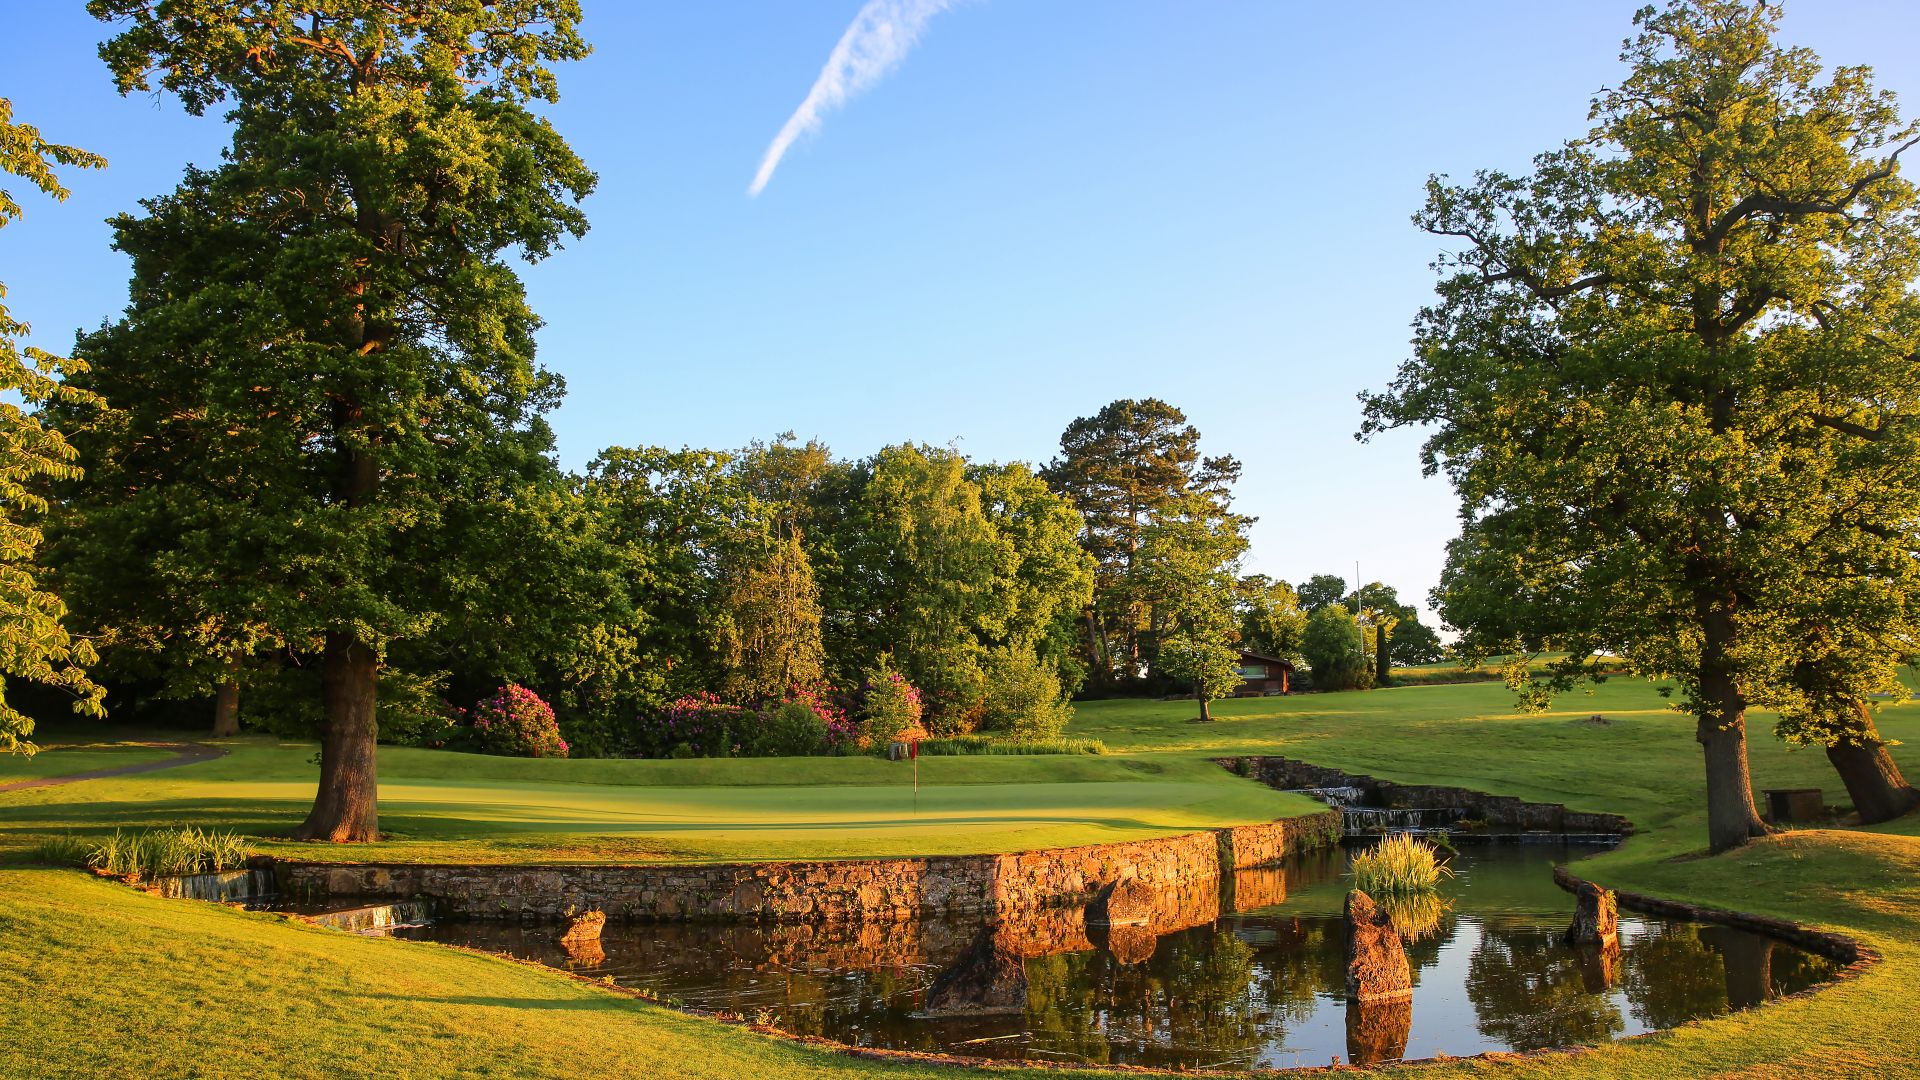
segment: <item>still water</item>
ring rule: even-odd
[[[1321,852],[1273,869],[1240,872],[1220,889],[1168,895],[1147,927],[1089,928],[1080,909],[1047,910],[988,925],[978,918],[839,925],[606,925],[598,953],[563,950],[552,928],[461,921],[403,931],[410,936],[498,951],[616,980],[692,1006],[729,1010],[796,1032],[862,1045],[1004,1058],[1161,1066],[1284,1067],[1597,1043],[1754,1005],[1827,979],[1837,964],[1771,938],[1726,927],[1621,914],[1621,953],[1610,956],[1561,944],[1573,900],[1551,882],[1551,866],[1596,849],[1554,845],[1463,846],[1442,889],[1443,909],[1417,907],[1396,912],[1416,981],[1412,1003],[1362,1007],[1344,1001],[1343,902],[1348,852]],[[988,946],[1025,970],[1026,1003],[992,1015],[927,1015],[927,989],[945,970],[967,964]]]

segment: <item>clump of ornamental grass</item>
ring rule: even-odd
[[[1452,877],[1452,870],[1441,862],[1435,845],[1401,832],[1388,836],[1353,858],[1351,868],[1357,888],[1376,898],[1428,894],[1435,892],[1442,877]]]
[[[86,859],[86,864],[107,874],[145,879],[234,869],[243,865],[249,853],[244,841],[238,834],[189,827],[177,829],[151,829],[139,832],[117,831],[92,845]]]
[[[64,833],[58,836],[45,839],[36,846],[30,860],[37,863],[58,866],[87,866],[95,845],[84,838]]]

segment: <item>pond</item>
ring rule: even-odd
[[[1410,1005],[1351,1006],[1345,1001],[1342,906],[1348,851],[1320,852],[1272,869],[1241,872],[1219,889],[1165,897],[1147,927],[1089,927],[1080,908],[1042,911],[991,925],[976,917],[898,923],[769,925],[607,924],[598,950],[563,950],[555,928],[460,921],[403,930],[401,934],[507,953],[602,977],[691,1006],[728,1010],[792,1031],[868,1046],[1039,1061],[1231,1068],[1325,1065],[1597,1043],[1751,1006],[1816,984],[1833,974],[1837,963],[1751,931],[1622,913],[1617,956],[1562,944],[1573,899],[1552,884],[1551,867],[1599,848],[1529,844],[1461,847],[1442,893],[1447,908],[1398,912],[1416,987]],[[928,1015],[928,988],[977,962],[988,945],[1025,974],[1025,1000],[996,1012]]]

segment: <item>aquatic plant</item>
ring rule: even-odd
[[[1440,878],[1452,876],[1452,871],[1438,858],[1438,850],[1434,845],[1405,833],[1388,835],[1372,847],[1353,858],[1351,868],[1357,888],[1377,898],[1430,893],[1437,889]]]
[[[135,833],[118,830],[92,845],[86,857],[87,865],[109,874],[141,878],[211,872],[237,868],[243,865],[249,853],[243,838],[233,833],[187,827],[178,829],[150,829]]]

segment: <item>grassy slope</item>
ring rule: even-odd
[[[1718,859],[1692,858],[1701,841],[1699,758],[1684,719],[1666,714],[1646,689],[1617,681],[1547,717],[1515,717],[1500,686],[1464,685],[1222,703],[1222,722],[1204,728],[1180,722],[1191,705],[1117,702],[1086,705],[1074,727],[1126,752],[1096,766],[1148,765],[1175,782],[1213,768],[1202,760],[1217,753],[1284,753],[1401,780],[1452,783],[1628,814],[1645,830],[1621,851],[1581,864],[1581,872],[1604,883],[1839,928],[1877,946],[1888,961],[1861,978],[1805,998],[1587,1054],[1460,1065],[1415,1076],[1461,1073],[1565,1077],[1920,1075],[1920,1052],[1908,1025],[1920,978],[1920,820],[1876,831],[1800,831]],[[216,1075],[329,1073],[441,1075],[460,1072],[512,1075],[804,1076],[869,1072],[916,1076],[920,1069],[843,1060],[676,1017],[535,971],[405,942],[330,937],[225,909],[155,900],[62,871],[0,872],[0,984],[16,997],[32,986],[49,987],[62,1006],[15,1010],[15,1022],[0,1028],[0,1076],[31,1061],[47,1072],[143,1074],[162,1062],[174,1073],[196,1062]],[[1761,730],[1752,745],[1757,785],[1819,784],[1838,802],[1841,791],[1818,753],[1787,751]],[[1892,737],[1920,736],[1920,708],[1890,710],[1882,725]],[[207,807],[218,814],[259,813],[237,802]],[[246,770],[246,759],[187,768]],[[1920,762],[1905,746],[1897,752],[1911,774]],[[410,780],[402,763],[387,765],[388,779]],[[139,959],[137,964],[101,966],[105,955]],[[728,763],[706,763],[710,778],[726,777]],[[9,823],[19,812],[47,813],[2,802]],[[1583,722],[1596,711],[1614,720],[1604,727]],[[638,767],[632,776],[671,776]]]
[[[266,840],[262,850],[329,858],[453,861],[734,860],[996,852],[1149,837],[1318,811],[1318,804],[1230,777],[1204,761],[1073,756],[923,758],[917,811],[911,786],[911,766],[868,758],[763,759],[720,761],[530,761],[385,747],[381,753],[381,823],[394,840],[350,848]],[[118,827],[185,823],[230,828],[255,836],[284,835],[303,817],[313,795],[312,747],[266,739],[236,740],[225,758],[159,772],[0,795],[0,853],[19,857],[49,833],[90,833]]]
[[[0,754],[0,786],[15,781],[72,775],[97,770],[160,760],[174,756],[173,750],[130,743],[94,744],[44,746],[34,756]]]

